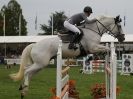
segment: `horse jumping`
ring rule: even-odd
[[[75,57],[82,56],[82,51],[80,46],[82,45],[82,49],[84,49],[84,55],[97,52],[105,52],[108,50],[110,50],[109,47],[104,46],[100,44],[100,42],[101,38],[104,33],[108,33],[114,37],[118,39],[118,41],[123,42],[125,39],[123,31],[120,23],[121,21],[120,17],[119,16],[115,17],[102,16],[98,17],[97,16],[97,21],[93,23],[89,24],[85,23],[82,27],[78,27],[83,31],[83,35],[80,41],[80,45],[78,45],[78,49],[74,50],[72,49],[68,49],[68,47],[69,43],[64,43],[63,41],[62,48],[62,56],[65,57]],[[51,36],[37,43],[28,45],[23,51],[22,54],[20,67],[19,72],[15,74],[11,74],[10,77],[14,80],[22,80],[23,78],[23,83],[22,83],[20,88],[22,97],[27,93],[29,85],[29,81],[31,80],[32,76],[41,70],[48,65],[50,60],[57,55],[58,48],[59,42],[61,38],[58,36]]]

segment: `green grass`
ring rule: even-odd
[[[51,95],[52,95],[50,91],[51,88],[55,87],[56,83],[56,68],[50,67],[48,67],[46,68],[38,73],[39,74],[35,75],[30,83],[30,86],[28,94],[24,99],[50,99]],[[70,79],[76,80],[76,87],[80,94],[80,99],[92,99],[91,95],[90,94],[90,87],[95,84],[98,83],[104,83],[104,79],[105,77],[104,73],[98,73],[90,75],[83,74],[79,73],[79,69],[82,67],[72,67],[70,70]],[[18,89],[20,84],[20,82],[14,82],[10,79],[9,79],[8,75],[17,71],[18,69],[18,67],[16,66],[11,69],[5,69],[4,66],[0,65],[0,99],[20,99],[20,94]],[[133,77],[131,76],[122,76],[118,75],[117,83],[121,88],[121,92],[117,99],[133,99]]]

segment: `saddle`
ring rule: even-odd
[[[61,39],[63,43],[70,43],[73,39],[75,35],[75,33],[71,31],[67,30],[63,31],[60,31],[58,34],[59,38]],[[78,38],[74,43],[79,43],[81,41],[83,34],[83,32],[80,28],[81,33]]]

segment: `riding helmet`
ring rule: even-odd
[[[84,8],[84,12],[89,13],[93,13],[92,10],[93,9],[89,6],[87,6]]]

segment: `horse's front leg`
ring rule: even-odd
[[[94,53],[97,52],[106,52],[110,50],[110,48],[109,47],[98,44],[94,46],[92,50]]]

